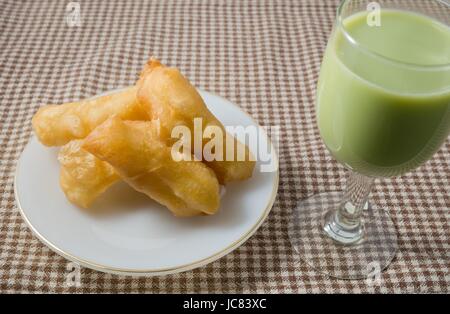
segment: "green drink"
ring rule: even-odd
[[[398,248],[396,227],[385,208],[369,203],[369,195],[376,177],[388,177],[402,174],[417,167],[431,157],[445,141],[450,131],[450,0],[376,0],[342,0],[337,11],[336,21],[324,55],[317,90],[316,114],[321,136],[332,155],[349,169],[345,191],[327,191],[302,199],[293,210],[294,215],[289,233],[293,247],[310,266],[331,276],[347,279],[370,278],[390,264]],[[326,253],[327,258],[319,258],[313,250],[318,247]]]
[[[343,19],[341,28],[337,28],[329,42],[322,65],[317,96],[317,114],[319,127],[323,140],[336,159],[358,173],[370,176],[391,176],[400,174],[417,167],[431,157],[449,134],[450,124],[450,27],[423,15],[405,11],[381,9],[380,14],[380,26],[369,26],[367,22],[367,12],[357,13]],[[355,49],[355,40],[359,48]]]

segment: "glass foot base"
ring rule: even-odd
[[[329,192],[315,195],[298,203],[294,211],[288,228],[290,240],[295,250],[304,261],[315,269],[330,276],[342,279],[376,279],[382,270],[388,266],[395,256],[397,249],[397,233],[394,224],[388,214],[383,210],[368,206],[363,210],[362,219],[364,226],[363,231],[359,230],[359,234],[355,234],[343,232],[331,223],[332,219],[330,217],[338,207],[343,197],[343,192]]]

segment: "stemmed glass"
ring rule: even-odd
[[[450,130],[450,3],[446,0],[389,0],[381,1],[343,0],[339,6],[336,21],[323,59],[317,91],[316,112],[320,134],[331,154],[350,171],[345,192],[328,192],[312,196],[300,202],[294,210],[289,230],[292,245],[303,260],[316,269],[331,276],[346,279],[358,279],[374,276],[389,265],[397,252],[397,235],[395,226],[387,212],[368,203],[368,196],[376,178],[397,176],[414,169],[432,157],[446,139]]]

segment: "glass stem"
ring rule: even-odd
[[[324,230],[328,235],[341,244],[353,244],[361,241],[364,233],[364,226],[361,218],[363,209],[368,208],[367,200],[375,179],[354,172],[350,172],[347,182],[347,186],[342,199],[338,207],[328,212],[325,217]]]

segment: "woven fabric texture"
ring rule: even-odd
[[[0,292],[79,292],[218,293],[222,292],[315,293],[402,292],[448,293],[450,281],[449,181],[450,177],[450,141],[446,142],[432,159],[415,171],[400,177],[378,181],[371,195],[371,201],[379,207],[388,209],[398,231],[399,251],[395,259],[376,284],[360,280],[336,280],[317,272],[302,261],[292,248],[287,233],[288,221],[297,202],[314,193],[345,188],[346,171],[327,152],[320,137],[315,120],[315,91],[321,59],[334,21],[338,2],[333,0],[241,1],[172,1],[79,1],[81,19],[78,26],[68,22],[66,9],[69,1],[28,1],[0,0]],[[40,106],[50,103],[61,103],[87,97],[134,83],[143,65],[150,56],[157,56],[165,63],[179,68],[197,87],[225,97],[244,109],[263,126],[281,125],[280,148],[280,184],[277,199],[269,216],[259,230],[241,247],[217,261],[193,271],[160,277],[136,278],[106,274],[81,268],[81,287],[67,286],[66,281],[68,261],[54,253],[33,236],[21,217],[14,198],[14,177],[16,162],[32,133],[31,118]]]

